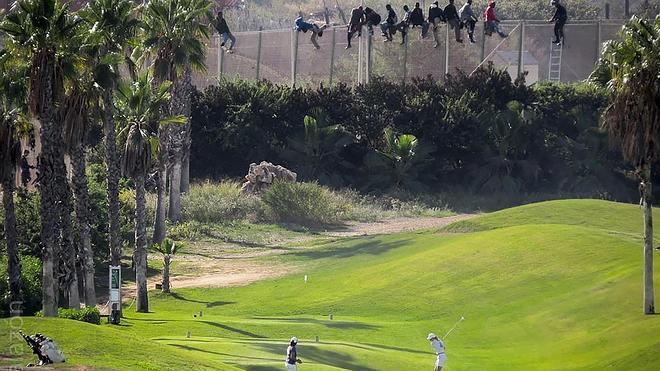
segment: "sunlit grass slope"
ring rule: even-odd
[[[108,330],[117,335],[115,345],[134,342],[120,361],[139,370],[139,362],[150,362],[131,353],[133,347],[153,341],[158,348],[152,356],[155,363],[162,349],[169,349],[176,361],[194,360],[204,366],[216,362],[248,370],[282,370],[286,340],[294,335],[301,339],[299,355],[305,362],[299,370],[419,370],[432,368],[434,357],[424,336],[431,331],[444,334],[462,314],[467,319],[447,338],[448,370],[538,370],[584,369],[649,370],[660,364],[660,316],[643,316],[641,301],[642,264],[641,245],[641,212],[637,206],[598,201],[569,200],[534,204],[482,216],[448,229],[475,232],[455,234],[427,232],[351,239],[298,251],[279,258],[303,268],[295,275],[238,288],[177,290],[171,297],[155,293],[150,297],[153,313],[137,315],[128,310],[124,328],[91,327],[68,321],[46,322],[47,331],[67,346],[69,330],[85,335]],[[101,364],[96,351],[84,352],[76,347],[68,351],[79,364]],[[95,336],[89,336],[89,348],[102,347]],[[33,329],[41,325],[40,320],[29,320],[26,327]]]

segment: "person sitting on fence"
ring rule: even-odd
[[[295,20],[295,24],[294,31],[306,33],[307,31],[311,31],[312,35],[311,36],[311,41],[316,49],[320,49],[320,46],[317,41],[317,37],[322,37],[324,31],[327,27],[327,25],[323,25],[319,27],[316,23],[305,22],[302,16],[300,16]]]
[[[356,32],[360,38],[361,36],[361,32],[362,26],[365,22],[365,14],[362,6],[358,6],[360,7],[354,8],[351,12],[351,16],[347,31],[347,44],[346,49],[351,48],[351,39]]]
[[[429,23],[425,21],[424,15],[419,2],[417,2],[414,8],[411,13],[410,22],[412,28],[419,27],[421,28],[421,34],[422,38],[426,38],[429,27]]]
[[[560,46],[564,39],[564,26],[567,20],[567,11],[565,7],[560,4],[559,0],[552,0],[551,4],[555,6],[556,10],[553,17],[549,21],[549,23],[555,22],[554,30],[555,40],[552,42]]]
[[[372,35],[374,34],[373,27],[377,25],[380,25],[381,21],[381,16],[372,9],[368,7],[366,7],[364,11],[365,12],[366,20],[366,24],[369,34]]]
[[[401,33],[402,37],[401,45],[405,44],[408,31],[408,30],[410,26],[410,21],[411,13],[409,7],[406,5],[403,6],[404,14],[402,21],[397,25],[397,30]]]
[[[455,36],[456,42],[462,43],[463,41],[461,37],[460,24],[458,13],[454,4],[454,0],[449,0],[449,4],[445,7],[443,12],[447,22],[448,26],[454,29]]]
[[[329,26],[325,24],[324,24],[320,26],[317,25],[319,24],[313,23],[312,33],[311,37],[311,41],[314,46],[317,50],[320,49],[320,45],[318,44],[317,39],[318,37],[322,37],[325,29]]]
[[[236,39],[230,31],[226,21],[223,16],[223,12],[219,11],[216,18],[213,22],[214,27],[222,38],[222,42],[220,47],[224,47],[229,39],[231,44],[227,50],[231,52],[236,42]]]
[[[386,42],[390,41],[391,43],[393,36],[396,32],[396,25],[398,22],[398,18],[396,13],[390,4],[386,4],[386,10],[388,11],[388,15],[385,21],[381,23],[381,27],[382,35],[386,38]]]
[[[463,5],[459,11],[459,16],[462,23],[466,28],[471,43],[475,43],[474,36],[474,31],[477,20],[478,20],[473,11],[471,7],[472,3],[472,0],[467,0],[467,2]]]
[[[429,9],[428,16],[428,21],[433,27],[432,32],[433,30],[433,35],[435,43],[433,48],[437,48],[439,46],[438,31],[441,22],[445,21],[444,16],[443,10],[439,6],[438,0],[432,3]]]
[[[485,24],[485,28],[484,33],[489,36],[491,36],[492,32],[496,32],[500,37],[505,38],[509,36],[501,30],[499,25],[500,21],[495,15],[494,10],[496,3],[495,1],[491,1],[488,6],[484,13]]]

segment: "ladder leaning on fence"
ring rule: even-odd
[[[548,80],[553,82],[557,82],[561,81],[562,52],[563,50],[563,40],[560,44],[555,44],[551,38],[551,43],[549,63],[549,71]]]

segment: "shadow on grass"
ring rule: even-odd
[[[191,299],[184,296],[178,293],[174,292],[168,294],[175,299],[194,303],[205,304],[207,308],[211,308],[221,306],[233,304],[237,303],[235,302],[215,301],[211,302],[200,300]]]
[[[283,368],[271,366],[261,365],[250,365],[245,368],[246,371],[279,371],[283,369]]]
[[[368,240],[352,245],[347,246],[345,243],[332,245],[331,247],[318,250],[312,250],[300,251],[292,254],[311,259],[316,259],[332,257],[335,258],[349,258],[361,254],[378,255],[383,254],[391,250],[407,245],[410,239],[405,239],[384,243],[377,237],[369,237]],[[365,238],[361,236],[360,240],[364,240]]]
[[[318,319],[308,318],[288,318],[266,317],[251,317],[254,319],[260,320],[283,321],[292,323],[309,324],[314,324],[323,325],[329,328],[343,329],[348,330],[369,330],[378,328],[379,326],[359,322],[339,321],[322,320]]]
[[[264,339],[267,337],[265,336],[261,335],[250,332],[233,327],[223,324],[215,322],[207,321],[198,321],[200,322],[229,331],[245,336],[251,337],[254,338]]]
[[[223,356],[228,357],[240,358],[245,359],[263,361],[273,361],[271,362],[279,361],[279,359],[268,358],[256,357],[252,357],[234,354],[220,352],[202,349],[186,345],[176,344],[169,344],[172,346],[182,349],[190,351],[194,351]]]
[[[376,369],[371,368],[362,364],[358,364],[353,357],[348,354],[329,350],[322,349],[318,347],[300,345],[297,347],[299,356],[303,361],[308,360],[321,364],[335,367],[343,369],[354,370],[375,371]],[[268,352],[278,354],[286,354],[286,344],[280,344],[260,342],[254,344],[257,346]]]

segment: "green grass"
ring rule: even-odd
[[[304,268],[295,275],[236,288],[178,290],[172,297],[153,292],[150,298],[153,314],[136,314],[128,309],[123,327],[97,326],[63,320],[24,319],[26,330],[46,332],[61,344],[72,363],[108,367],[117,362],[116,369],[160,368],[166,362],[175,362],[168,369],[182,369],[176,365],[190,363],[193,369],[233,367],[248,370],[281,370],[287,339],[294,334],[302,340],[298,350],[305,370],[418,370],[432,367],[434,357],[424,336],[431,331],[444,334],[462,314],[466,319],[447,340],[448,370],[546,370],[579,369],[649,370],[660,362],[660,316],[642,316],[641,294],[642,270],[641,239],[641,212],[637,206],[597,201],[572,200],[538,203],[482,216],[448,229],[475,232],[456,234],[426,232],[352,239],[295,250],[279,258]],[[0,335],[0,349],[9,349],[8,337]],[[305,273],[310,279],[306,285],[302,279]]]

